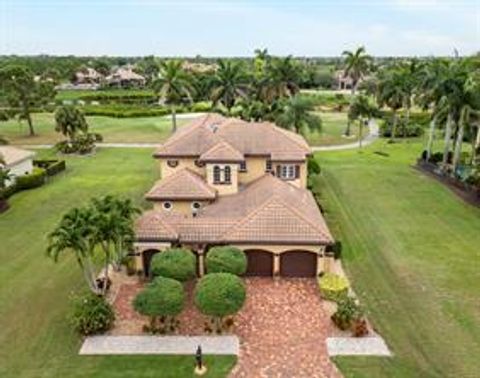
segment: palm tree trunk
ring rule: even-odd
[[[363,119],[360,118],[359,123],[359,147],[361,150],[362,146],[363,132],[363,126],[364,122]]]
[[[350,103],[350,107],[352,106],[354,99],[356,91],[356,83],[352,84],[351,93]],[[345,132],[345,136],[350,136],[351,132],[351,121],[349,117],[347,120],[347,126]]]
[[[457,137],[454,150],[453,163],[453,167],[452,176],[455,176],[455,173],[460,161],[462,148],[465,125],[463,121],[461,119],[457,135]]]
[[[444,143],[444,152],[442,162],[442,169],[445,171],[448,163],[448,157],[450,150],[450,146],[452,130],[452,116],[449,112],[446,124]]]
[[[176,110],[175,105],[173,105],[171,106],[172,124],[172,133],[175,133],[177,131],[176,114]]]
[[[475,142],[473,143],[472,160],[472,165],[476,163],[477,159],[477,157],[480,147],[480,125],[478,125],[477,128],[477,134]]]
[[[433,118],[430,123],[430,127],[429,132],[427,145],[426,150],[427,152],[426,157],[427,161],[429,161],[431,157],[435,131],[436,123],[434,118]]]
[[[393,116],[392,127],[390,141],[393,142],[395,141],[396,132],[397,122],[397,114],[395,109],[393,112]]]

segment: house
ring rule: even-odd
[[[351,76],[346,74],[344,70],[337,70],[334,74],[335,81],[337,86],[336,90],[351,90],[353,85],[353,80]]]
[[[247,275],[258,276],[314,276],[325,270],[326,247],[334,241],[311,192],[306,189],[307,179],[307,159],[311,153],[309,146],[301,136],[278,127],[271,123],[252,123],[215,114],[208,114],[197,119],[178,131],[154,153],[162,178],[146,193],[146,199],[152,202],[153,209],[145,212],[136,223],[135,255],[138,268],[147,274],[152,255],[172,246],[185,246],[197,254],[199,275],[204,273],[204,257],[210,247],[216,245],[233,245],[245,251],[248,259]]]
[[[94,69],[90,67],[86,67],[78,71],[74,74],[74,83],[78,85],[81,84],[99,84],[104,78],[104,76]]]
[[[128,87],[143,87],[146,83],[146,79],[141,75],[133,71],[133,67],[131,65],[127,65],[122,67],[117,68],[112,74],[106,77],[106,81],[109,86]]]
[[[2,164],[2,168],[8,170],[12,178],[12,179],[6,181],[6,186],[9,186],[15,183],[15,178],[24,175],[31,174],[33,170],[33,157],[35,153],[31,151],[25,150],[10,146],[0,146],[0,157],[5,164]]]

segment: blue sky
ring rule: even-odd
[[[249,56],[256,47],[267,47],[272,54],[283,55],[333,56],[359,45],[364,45],[372,55],[451,55],[455,47],[463,56],[480,50],[480,0],[386,0],[268,1],[220,1],[90,0],[0,0],[0,54],[114,55],[207,56]]]

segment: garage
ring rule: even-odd
[[[273,254],[269,252],[261,250],[246,250],[247,262],[248,262],[246,276],[273,276]]]
[[[287,277],[315,277],[317,269],[317,256],[315,253],[304,251],[289,251],[281,254],[280,257],[280,275]]]
[[[142,254],[144,273],[147,278],[149,276],[150,266],[151,261],[154,255],[160,252],[157,250],[147,250],[142,253]]]

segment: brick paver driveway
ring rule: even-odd
[[[325,340],[331,329],[330,321],[322,308],[317,286],[314,279],[290,279],[282,278],[277,281],[267,278],[250,278],[246,280],[247,290],[247,300],[244,308],[236,318],[236,332],[241,340],[241,350],[238,362],[231,373],[231,377],[281,377],[290,378],[337,377],[341,376],[327,355]]]

